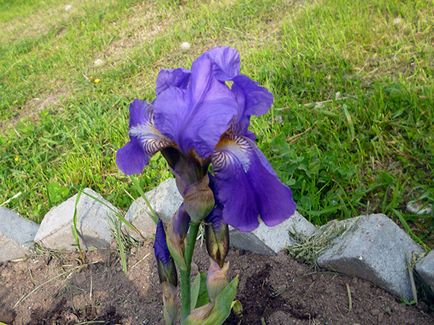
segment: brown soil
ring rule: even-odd
[[[14,324],[75,324],[86,321],[95,324],[162,324],[161,295],[152,249],[152,243],[148,242],[141,247],[134,248],[128,261],[129,269],[127,274],[122,272],[116,253],[112,251],[87,253],[86,263],[81,262],[77,254],[58,254],[46,252],[23,261],[0,264],[0,321],[10,321],[15,318]],[[231,273],[240,275],[238,298],[243,303],[244,313],[242,324],[326,324],[434,324],[434,315],[423,302],[416,306],[409,306],[401,303],[392,296],[366,281],[329,272],[316,271],[284,254],[272,257],[260,256],[233,250],[227,257],[231,264]],[[203,248],[198,247],[195,259],[200,270],[207,270],[208,259]],[[231,316],[226,324],[236,324],[235,316]],[[351,293],[352,307],[350,311],[348,287]]]

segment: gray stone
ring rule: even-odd
[[[3,207],[0,207],[0,262],[4,262],[24,257],[32,246],[35,235],[38,229],[38,225],[35,223],[22,217],[13,211]]]
[[[415,268],[417,273],[418,273],[424,282],[431,288],[432,292],[434,292],[434,250],[432,250],[432,251],[420,260],[417,263]]]
[[[169,178],[147,193],[144,194],[151,206],[162,220],[169,221],[182,203],[183,199],[176,186],[175,178]],[[138,197],[131,205],[127,212],[126,219],[134,225],[141,233],[144,238],[152,238],[155,233],[155,224],[152,218],[152,213],[146,204],[145,200],[141,197]],[[141,237],[134,231],[127,229],[131,236],[137,239]]]
[[[402,229],[386,216],[381,214],[365,215],[345,221],[349,228],[341,235],[334,239],[329,247],[319,257],[317,261],[319,266],[335,271],[365,279],[402,298],[412,300],[413,298],[407,266],[407,262],[411,259],[413,252],[418,253],[424,251]]]
[[[85,249],[94,248],[108,248],[112,242],[113,236],[112,232],[113,222],[116,218],[117,209],[100,195],[87,187],[81,194],[77,207],[76,215],[77,219],[77,229],[79,233],[81,248]],[[45,216],[35,237],[35,241],[50,249],[61,249],[72,250],[77,249],[72,230],[73,228],[73,219],[77,194],[50,210]],[[98,200],[105,203],[100,203]]]
[[[280,251],[294,244],[295,240],[290,233],[299,235],[310,236],[314,234],[316,230],[315,226],[313,225],[296,211],[288,220],[274,227],[269,227],[261,222],[258,228],[251,232],[241,232],[231,227],[230,230],[230,243],[232,247],[249,251],[263,255],[274,255]]]

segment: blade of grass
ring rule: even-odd
[[[409,235],[409,236],[419,244],[427,251],[429,251],[430,250],[428,246],[424,243],[422,239],[421,239],[416,235],[414,233],[411,228],[406,221],[404,217],[400,212],[395,209],[392,210],[398,218],[401,224],[404,229]]]
[[[157,213],[153,208],[150,203],[142,189],[141,190],[140,184],[138,178],[134,177],[132,177],[132,180],[137,190],[140,194],[141,196],[144,200],[146,205],[151,212],[151,215],[150,215],[155,224],[157,224],[159,217]]]

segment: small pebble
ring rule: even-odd
[[[105,61],[101,59],[96,59],[94,62],[94,66],[97,67],[99,67],[105,64]]]
[[[409,202],[408,202],[406,207],[409,212],[419,215],[426,215],[431,214],[432,210],[432,205],[430,204],[424,204],[421,202],[415,201],[411,201]]]
[[[182,42],[180,46],[181,50],[187,51],[186,50],[190,49],[191,46],[189,42]]]
[[[64,9],[66,12],[70,12],[72,9],[74,7],[70,4],[66,4],[68,5],[65,5]]]
[[[396,25],[400,24],[402,21],[403,20],[399,17],[398,17],[393,20],[393,24]]]

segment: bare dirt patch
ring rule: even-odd
[[[0,265],[0,316],[4,315],[15,316],[15,324],[75,324],[81,322],[98,322],[102,324],[162,324],[161,293],[153,255],[151,242],[146,242],[142,247],[134,248],[129,258],[129,270],[126,274],[122,272],[117,256],[113,251],[87,253],[87,263],[79,263],[77,254],[60,255],[46,254],[30,258],[24,261]],[[428,307],[422,303],[417,306],[410,306],[400,303],[392,296],[368,282],[362,280],[328,272],[318,272],[284,254],[273,257],[260,256],[240,251],[232,251],[227,258],[231,264],[231,274],[240,274],[240,284],[238,296],[244,306],[244,316],[241,324],[283,324],[375,324],[379,323],[394,324],[433,324],[434,314],[429,312]],[[208,258],[203,248],[198,247],[195,259],[200,270],[206,271],[208,265]],[[236,318],[232,315],[226,324],[237,324]],[[348,287],[351,294],[351,309],[349,305]]]
[[[131,14],[125,18],[127,25],[121,29],[119,36],[109,44],[105,50],[96,57],[97,60],[103,58],[110,63],[114,64],[124,60],[130,50],[137,47],[163,33],[174,21],[174,17],[170,16],[158,11],[154,4],[150,3],[141,3],[131,8]],[[110,26],[111,29],[117,29],[120,22],[117,21]]]
[[[3,132],[7,130],[15,127],[20,121],[24,119],[28,119],[34,122],[38,120],[39,114],[40,112],[49,107],[58,105],[69,95],[69,91],[67,88],[59,87],[47,93],[43,94],[39,97],[33,98],[24,104],[21,109],[19,109],[14,117],[8,120],[0,121],[0,128]]]

